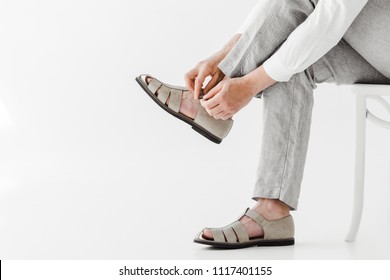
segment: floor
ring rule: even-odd
[[[261,102],[256,100],[236,120],[235,128],[224,144],[216,146],[154,107],[153,103],[145,98],[139,102],[156,116],[143,122],[150,128],[146,132],[130,116],[116,122],[88,128],[85,136],[78,122],[73,126],[64,122],[61,127],[46,130],[40,123],[24,119],[33,125],[27,130],[3,129],[0,152],[0,237],[0,259],[386,259],[390,258],[390,243],[387,238],[390,231],[390,197],[388,136],[385,131],[369,124],[368,131],[365,207],[361,228],[355,243],[343,242],[349,225],[351,210],[353,147],[352,114],[339,121],[345,111],[334,105],[333,116],[327,123],[318,124],[335,94],[330,91],[337,87],[327,86],[317,91],[317,107],[314,115],[312,137],[299,210],[295,214],[297,244],[293,247],[277,248],[255,248],[229,251],[215,250],[192,243],[194,235],[205,226],[222,226],[229,223],[248,206],[252,205],[250,198],[255,172],[259,147],[258,143],[261,119]],[[132,85],[132,90],[143,97],[136,85]],[[354,100],[345,93],[342,98]],[[167,123],[163,131],[161,125]],[[348,127],[342,127],[349,121]]]

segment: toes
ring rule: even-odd
[[[202,237],[208,240],[213,240],[213,235],[210,229],[204,229],[202,235]]]
[[[147,86],[149,86],[150,82],[152,81],[153,77],[146,75],[143,77],[143,79]],[[162,86],[159,87],[161,88],[157,89],[157,92],[156,90],[155,94],[157,97]]]
[[[144,79],[146,83],[148,86],[150,82],[152,78],[153,77],[148,76],[144,76],[146,77]]]

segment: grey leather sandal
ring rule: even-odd
[[[213,239],[206,239],[203,234],[204,230],[195,237],[194,242],[199,244],[210,245],[214,247],[228,249],[236,249],[257,246],[285,246],[294,245],[295,241],[294,236],[294,224],[292,216],[290,215],[282,219],[269,221],[253,210],[248,208],[243,215],[241,215],[234,223],[222,228],[212,228],[210,229],[213,235]],[[259,226],[261,226],[264,232],[264,237],[250,238],[243,224],[239,221],[243,216],[247,216],[254,220]]]
[[[225,120],[217,120],[210,116],[202,106],[199,106],[199,110],[194,120],[184,115],[179,112],[181,103],[183,96],[183,92],[189,90],[185,88],[166,84],[149,75],[141,75],[135,79],[142,88],[159,106],[172,115],[181,120],[191,125],[193,129],[208,139],[215,143],[220,144],[230,131],[233,124],[233,119]],[[168,98],[170,104],[166,105]],[[146,80],[150,77],[149,84]]]

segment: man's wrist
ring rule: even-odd
[[[241,78],[243,83],[252,97],[256,96],[258,92],[262,91],[260,90],[259,89],[258,82],[253,75],[247,74],[249,75],[242,76]]]
[[[248,74],[244,76],[243,77],[244,81],[250,88],[250,90],[253,95],[254,96],[261,92],[267,88],[275,84],[276,83],[266,72],[263,66],[260,66],[260,67]]]

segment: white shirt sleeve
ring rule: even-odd
[[[288,81],[295,74],[303,71],[316,62],[338,43],[342,38],[352,23],[367,3],[369,0],[320,0],[312,14],[299,26],[293,31],[285,42],[275,54],[264,63],[264,68],[268,75],[273,79],[280,82]],[[248,18],[247,22],[239,30],[243,33],[252,19]],[[254,11],[262,6],[260,0]],[[253,11],[250,16],[255,16]]]
[[[313,12],[306,20],[291,33],[287,40],[274,55],[269,58],[264,64],[264,69],[271,78],[276,81],[283,82],[290,80],[294,74],[304,71],[332,49],[339,42],[358,15],[369,0],[320,0]]]

